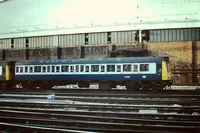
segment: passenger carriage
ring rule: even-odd
[[[81,87],[88,87],[92,83],[98,83],[101,89],[107,88],[106,89],[114,88],[118,85],[123,85],[130,89],[151,88],[163,88],[172,84],[171,75],[169,65],[169,57],[130,57],[128,58],[115,58],[93,59],[80,59],[64,60],[30,61],[22,61],[14,63],[7,64],[6,66],[10,68],[14,69],[15,74],[13,79],[13,83],[21,84],[25,87],[33,87],[48,88],[52,87],[56,85],[77,84]]]

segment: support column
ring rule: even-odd
[[[192,43],[192,81],[193,83],[197,83],[198,81],[197,75],[198,71],[197,66],[197,43],[198,42],[194,41]]]
[[[29,48],[26,48],[25,51],[25,60],[29,60]]]
[[[142,30],[139,30],[139,43],[142,43]]]

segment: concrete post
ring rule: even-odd
[[[139,43],[142,43],[142,30],[139,30]]]

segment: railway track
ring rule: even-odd
[[[30,131],[41,132],[115,132],[122,132],[161,133],[172,133],[191,132],[195,133],[200,131],[200,96],[198,92],[182,93],[165,94],[159,93],[151,93],[147,94],[143,92],[132,94],[125,92],[121,93],[115,92],[108,92],[108,93],[92,91],[88,92],[79,92],[69,91],[64,93],[54,92],[56,100],[52,101],[47,100],[47,94],[52,94],[47,91],[39,94],[35,92],[2,92],[0,95],[0,130],[4,131],[11,130],[10,132],[18,130],[20,132]]]

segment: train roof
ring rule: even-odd
[[[145,63],[155,62],[159,62],[164,60],[168,61],[169,58],[166,56],[160,56],[158,57],[133,57],[117,58],[109,58],[93,59],[74,59],[52,60],[43,60],[27,61],[20,61],[16,62],[16,65],[38,65],[38,64],[42,65],[59,64],[96,64],[113,63],[142,63],[147,62]]]

